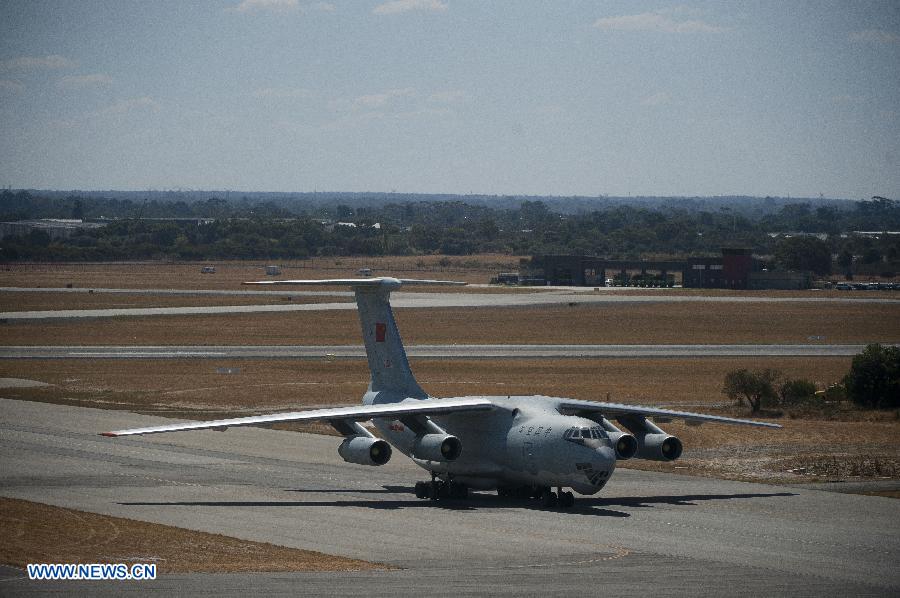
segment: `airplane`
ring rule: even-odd
[[[392,446],[430,473],[432,479],[415,483],[415,497],[422,499],[464,499],[471,490],[494,490],[501,496],[536,497],[544,508],[571,508],[575,501],[572,490],[583,495],[594,495],[608,483],[618,461],[632,458],[671,462],[682,456],[683,444],[647,418],[663,423],[677,418],[695,426],[707,422],[777,428],[782,426],[764,422],[633,405],[545,396],[470,396],[450,398],[432,398],[420,387],[412,373],[390,304],[390,293],[405,285],[465,285],[450,281],[378,277],[357,279],[259,281],[244,284],[267,285],[344,285],[354,290],[370,372],[370,382],[361,406],[338,407],[209,421],[184,423],[106,432],[102,436],[117,437],[205,429],[223,430],[238,426],[268,427],[277,422],[326,421],[345,438],[336,450],[345,462],[379,467],[391,460]],[[381,437],[375,436],[361,423],[371,421]]]

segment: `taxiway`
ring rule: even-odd
[[[411,487],[425,473],[399,455],[382,468],[345,464],[336,453],[338,438],[249,428],[115,439],[96,436],[101,431],[172,421],[128,413],[0,399],[1,495],[392,564],[401,571],[330,574],[314,573],[163,576],[152,583],[90,583],[90,591],[97,594],[152,590],[222,595],[260,593],[390,596],[403,594],[446,595],[692,595],[896,595],[900,590],[900,502],[893,499],[621,469],[598,497],[580,497],[573,511],[540,510],[530,503],[502,500],[491,494],[476,494],[467,502],[432,503],[415,499]],[[27,582],[15,569],[1,568],[0,590],[5,595],[84,589],[76,582]]]

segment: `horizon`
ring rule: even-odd
[[[306,191],[285,191],[234,189],[190,189],[186,188],[130,189],[68,189],[64,188],[46,189],[6,187],[1,191],[12,193],[85,194],[196,194],[247,195],[280,195],[284,196],[299,195],[398,196],[441,196],[465,198],[467,197],[489,199],[522,199],[583,200],[705,200],[767,200],[798,201],[851,202],[870,201],[876,199],[887,199],[891,201],[900,201],[885,196],[873,196],[866,198],[832,197],[826,196],[786,196],[770,195],[762,196],[742,194],[708,195],[565,195],[545,194],[541,195],[501,193],[495,194],[474,193],[375,191],[320,190]]]

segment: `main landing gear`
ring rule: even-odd
[[[415,483],[415,494],[417,498],[424,499],[429,499],[433,501],[443,499],[467,499],[469,490],[467,486],[453,482],[449,476],[446,482],[439,479],[433,473],[431,482],[421,481]]]
[[[530,486],[525,486],[516,488],[498,488],[498,496],[505,497],[528,498],[539,500],[542,507],[548,509],[555,508],[568,509],[573,507],[575,501],[573,492],[565,491],[560,487],[557,492],[553,492],[550,487]]]

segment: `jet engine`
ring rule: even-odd
[[[622,431],[605,418],[600,417],[596,419],[606,431],[609,437],[616,454],[617,460],[626,460],[634,457],[638,450],[638,442],[634,435]]]
[[[383,465],[390,460],[392,452],[390,445],[385,441],[374,437],[360,436],[346,437],[338,448],[338,453],[346,462],[364,465],[377,466]]]
[[[638,458],[656,461],[674,461],[682,455],[683,445],[678,438],[667,433],[643,417],[637,416],[618,417],[617,420],[633,434],[637,442],[637,450],[634,456]]]
[[[622,460],[626,460],[634,457],[638,450],[638,444],[637,440],[633,435],[623,432],[609,433],[609,435],[615,451],[617,459]]]
[[[422,460],[439,461],[453,461],[458,458],[462,450],[462,445],[459,439],[452,435],[446,434],[432,433],[417,437],[411,450],[412,455],[417,458]]]
[[[673,461],[679,458],[682,454],[683,446],[681,442],[677,437],[664,433],[658,434],[647,434],[642,437],[638,437],[640,446],[636,455],[640,458],[657,461]]]

